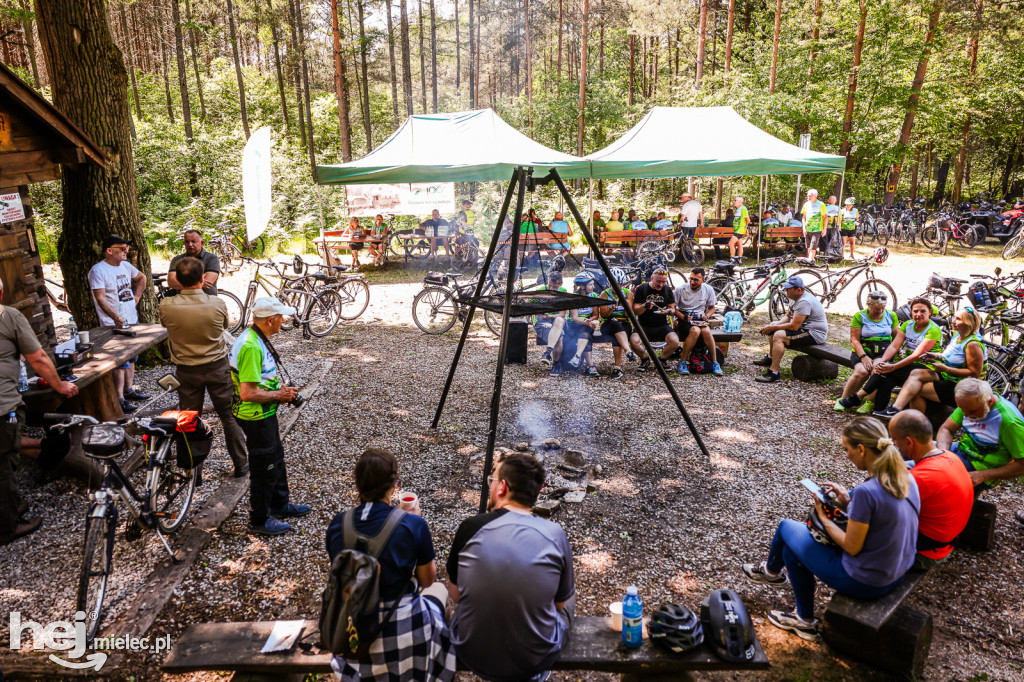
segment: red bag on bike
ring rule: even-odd
[[[182,469],[189,470],[202,465],[212,449],[212,433],[201,419],[198,412],[193,410],[167,411],[160,416],[175,418],[177,423],[175,441],[177,466]]]

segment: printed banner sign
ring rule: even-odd
[[[252,134],[244,148],[242,161],[243,193],[246,221],[246,232],[248,240],[253,240],[265,231],[270,220],[272,208],[271,141],[271,130],[269,126],[264,126]]]
[[[25,214],[24,207],[19,193],[14,193],[10,194],[0,194],[0,223],[11,223],[25,219]]]
[[[454,183],[446,182],[436,183],[416,183],[365,185],[347,185],[346,190],[349,217],[372,217],[378,214],[391,215],[429,216],[435,208],[444,216],[452,216],[455,211],[455,192]]]

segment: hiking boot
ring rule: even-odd
[[[269,515],[276,518],[297,517],[305,516],[311,512],[311,506],[289,503],[286,506],[278,510],[270,510]]]
[[[753,365],[763,367],[770,367],[772,360],[770,356],[767,355],[762,358],[751,362]]]
[[[883,419],[890,419],[897,415],[901,410],[893,406],[889,406],[883,410],[873,412],[872,415],[878,418]]]
[[[541,364],[548,367],[552,366],[553,362],[552,358],[553,352],[551,348],[546,348],[542,355],[540,359]]]
[[[756,583],[763,584],[781,584],[786,582],[786,576],[782,573],[772,574],[767,570],[767,561],[763,561],[757,564],[747,563],[742,565],[741,569],[748,579]]]
[[[690,374],[687,363],[682,361],[677,363],[676,368],[677,373],[681,375],[686,375]]]
[[[635,352],[631,350],[626,352],[625,357],[627,361],[633,362],[638,362],[638,357]]]
[[[638,371],[645,372],[651,368],[652,364],[650,357],[644,357],[640,362],[638,367]]]
[[[253,534],[271,536],[284,534],[291,529],[290,524],[269,517],[266,522],[260,525],[255,525],[250,522],[248,525],[248,531]]]
[[[569,365],[574,368],[579,368],[581,364],[582,360],[581,355],[574,355],[569,361]]]
[[[121,398],[119,401],[123,413],[128,414],[135,412],[138,408],[138,406],[124,398]]]
[[[619,367],[616,366],[612,371],[609,377],[613,379],[618,379],[623,378],[624,374],[623,370]]]
[[[562,375],[562,369],[560,364],[556,363],[552,367],[549,373],[549,376],[556,377]]]
[[[813,642],[819,641],[820,637],[817,625],[817,620],[811,621],[805,621],[795,614],[776,610],[771,610],[768,615],[768,619],[771,624],[781,629],[793,632],[803,639]]]
[[[0,545],[6,545],[20,538],[28,535],[38,530],[41,526],[41,517],[36,516],[28,519],[22,523],[18,523],[13,531],[8,535],[0,538]]]
[[[861,415],[870,415],[874,411],[875,407],[875,403],[872,401],[865,401],[855,412],[856,414]]]
[[[762,383],[773,383],[781,381],[781,375],[777,372],[773,372],[769,370],[759,376],[755,377],[755,381]]]
[[[716,376],[722,376],[724,373],[719,363],[717,362],[713,362],[712,367],[712,374]]]

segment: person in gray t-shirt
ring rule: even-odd
[[[714,314],[717,298],[714,289],[704,281],[706,274],[704,268],[696,267],[691,270],[688,283],[681,285],[674,290],[676,325],[678,335],[683,345],[682,354],[677,365],[677,371],[682,375],[689,374],[688,362],[691,353],[701,339],[711,356],[712,360],[712,373],[721,376],[723,372],[717,360],[717,353],[713,335],[707,321]]]
[[[574,617],[575,596],[572,552],[562,526],[535,516],[530,512],[544,483],[544,468],[530,456],[515,453],[500,461],[489,478],[488,512],[467,519],[458,527],[448,559],[449,594],[457,606],[450,628],[457,655],[470,670],[485,680],[500,682],[543,679],[561,651]]]
[[[828,332],[828,325],[824,308],[811,292],[805,289],[803,279],[799,276],[792,276],[784,283],[785,293],[792,303],[789,312],[778,323],[765,326],[760,330],[760,334],[771,338],[768,353],[764,358],[757,360],[752,364],[768,368],[763,375],[756,377],[756,382],[769,383],[780,381],[779,367],[786,348],[799,348],[824,343]]]
[[[204,250],[203,236],[198,230],[190,229],[183,234],[185,252],[177,256],[170,262],[167,277],[167,284],[169,288],[179,291],[184,288],[177,280],[175,268],[179,261],[186,257],[198,258],[202,263],[204,268],[202,290],[206,294],[213,296],[218,295],[218,288],[216,284],[221,272],[219,257],[215,254]]]

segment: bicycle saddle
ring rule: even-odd
[[[462,273],[458,272],[447,272],[444,276],[451,278],[456,278],[461,277],[464,275]]]
[[[332,276],[322,272],[313,273],[307,276],[313,279],[320,281],[326,281],[334,278]]]

